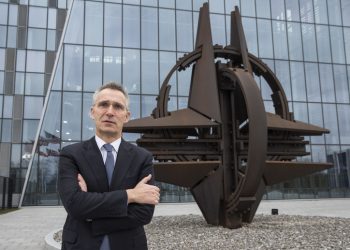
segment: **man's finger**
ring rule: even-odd
[[[140,182],[140,183],[147,184],[148,181],[151,180],[152,176],[150,173],[149,175],[143,178]]]

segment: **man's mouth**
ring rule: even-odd
[[[108,120],[104,120],[103,123],[115,124],[115,122],[113,121]]]

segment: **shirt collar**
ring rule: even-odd
[[[102,149],[104,144],[106,144],[106,142],[104,141],[96,135],[95,134],[95,139],[98,147],[101,151]],[[113,147],[116,152],[118,152],[120,144],[121,144],[121,138],[120,138],[116,140],[111,143],[110,143]]]

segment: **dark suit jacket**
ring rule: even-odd
[[[62,243],[62,249],[99,250],[104,235],[108,235],[110,240],[111,250],[147,249],[147,242],[143,226],[151,221],[154,210],[154,205],[131,204],[127,205],[127,198],[126,189],[134,188],[141,179],[149,174],[153,174],[152,155],[144,149],[126,142],[122,140],[117,156],[115,168],[110,187],[108,184],[107,176],[101,153],[93,136],[90,140],[64,147],[61,151],[59,165],[59,193],[63,204],[68,214],[63,230]],[[77,176],[79,172],[87,182],[88,192],[81,191],[77,181]],[[155,183],[153,177],[149,184]]]

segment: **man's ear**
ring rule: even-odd
[[[91,107],[90,110],[89,115],[92,120],[94,120],[95,119],[93,115],[93,107]]]
[[[130,111],[127,111],[126,117],[124,123],[128,122],[130,118],[130,113],[131,115]]]

